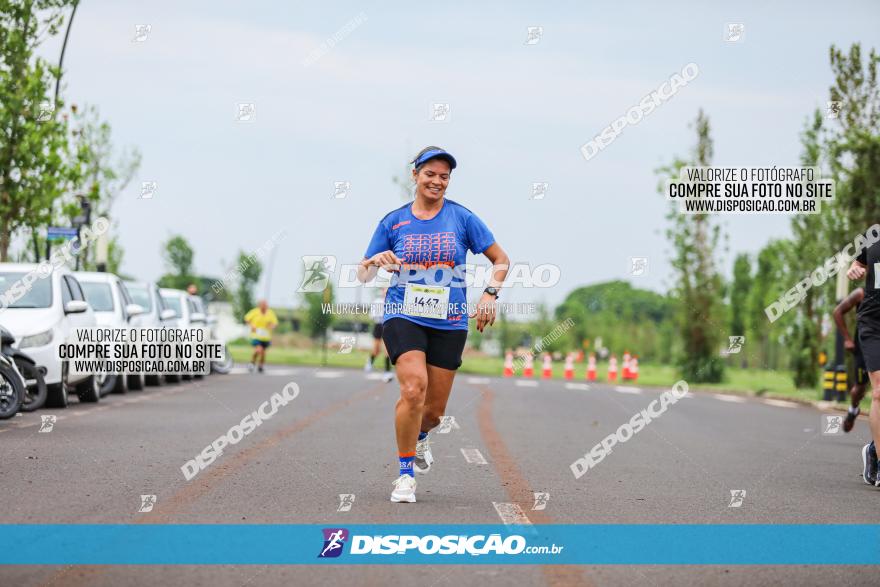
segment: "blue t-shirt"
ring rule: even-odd
[[[387,250],[392,250],[403,263],[400,272],[395,272],[387,294],[384,321],[399,317],[427,327],[449,330],[469,328],[466,308],[465,265],[468,250],[479,255],[495,242],[494,236],[482,220],[467,208],[449,199],[444,199],[442,208],[434,218],[427,220],[416,219],[411,210],[411,202],[387,214],[379,223],[363,257],[368,258]],[[446,319],[406,315],[402,313],[407,283],[449,286],[448,314]]]

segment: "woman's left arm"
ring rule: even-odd
[[[493,288],[500,289],[507,275],[510,261],[507,255],[497,242],[491,245],[482,252],[493,264],[492,272],[488,286]],[[479,300],[475,314],[470,316],[477,318],[477,330],[482,333],[486,325],[493,325],[496,317],[496,296],[488,293],[484,292]]]

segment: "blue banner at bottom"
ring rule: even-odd
[[[880,525],[549,525],[526,526],[482,525],[256,525],[244,524],[150,525],[0,524],[0,564],[111,565],[244,564],[434,564],[699,565],[846,565],[877,564],[880,553]]]

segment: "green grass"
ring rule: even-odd
[[[817,389],[796,389],[789,372],[729,367],[725,371],[725,381],[717,384],[698,384],[691,386],[696,388],[767,397],[776,397],[800,400],[820,400],[822,393]],[[322,354],[319,348],[306,349],[283,347],[270,347],[267,356],[267,364],[319,366],[322,362]],[[639,365],[638,385],[669,387],[680,379],[674,366],[643,363]],[[459,372],[480,375],[501,376],[504,361],[500,358],[471,355],[466,357]],[[333,348],[328,348],[326,355],[328,366],[362,368],[368,355],[363,351],[356,350],[348,354],[340,354]],[[246,345],[230,345],[230,350],[236,362],[249,362],[252,348]],[[584,381],[585,364],[575,364],[575,380]],[[563,379],[563,364],[554,362],[554,379]],[[607,373],[607,364],[601,362],[598,366],[599,381],[604,381]],[[535,361],[535,374],[540,376],[541,361]]]

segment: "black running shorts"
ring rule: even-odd
[[[865,317],[859,316],[858,329],[859,344],[864,361],[868,372],[880,371],[880,320],[873,317]]]
[[[402,318],[391,318],[384,323],[383,334],[383,339],[392,364],[396,364],[397,360],[403,353],[414,350],[418,350],[424,352],[426,356],[426,363],[438,367],[450,370],[457,370],[462,363],[461,359],[467,336],[467,330],[462,329],[450,330],[439,329],[423,326]]]
[[[374,339],[381,339],[383,335],[383,323],[376,323],[373,327],[372,335]]]

